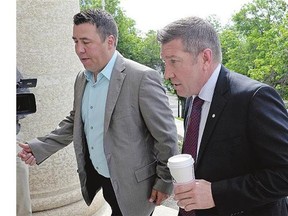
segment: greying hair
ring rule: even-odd
[[[194,57],[195,57],[205,49],[207,48],[211,48],[214,61],[215,62],[221,63],[222,59],[222,55],[220,42],[217,33],[211,24],[202,19],[198,17],[188,17],[173,22],[169,24],[162,29],[157,32],[157,40],[162,44],[167,43],[175,39],[181,39],[184,46],[184,51],[187,52],[192,53]]]
[[[89,23],[95,25],[100,36],[103,42],[108,36],[113,35],[115,38],[115,46],[117,46],[118,38],[118,28],[116,23],[112,15],[105,11],[100,9],[89,9],[76,14],[73,19],[74,23],[74,25],[79,25],[85,23]]]

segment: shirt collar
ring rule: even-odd
[[[218,64],[218,65],[214,71],[211,76],[205,84],[200,91],[199,95],[198,96],[205,101],[210,102],[211,104],[214,92],[214,91],[218,77],[220,72],[221,66],[221,64]]]
[[[110,80],[112,72],[114,66],[116,61],[117,55],[118,52],[116,50],[106,66],[99,72],[97,76],[97,80],[99,80],[99,78],[103,77],[103,76],[107,78],[109,80]],[[84,73],[85,76],[88,81],[94,80],[93,79],[93,73],[91,71],[85,70]]]

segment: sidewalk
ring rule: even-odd
[[[183,139],[184,131],[184,125],[183,121],[182,121],[178,119],[177,120],[178,112],[178,100],[177,96],[172,94],[169,92],[167,92],[167,94],[169,101],[170,107],[172,110],[174,118],[175,116],[175,121],[177,128],[177,130],[179,137]]]
[[[180,136],[183,140],[184,132],[184,122],[175,118],[175,122],[177,129],[178,136]]]
[[[178,210],[161,205],[162,206],[157,206],[154,211],[153,216],[177,216],[178,214]],[[111,216],[111,211],[110,207],[107,203],[101,208],[100,212],[97,212],[97,215],[101,214],[101,216]]]

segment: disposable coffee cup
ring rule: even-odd
[[[180,154],[173,156],[168,159],[168,164],[167,164],[174,181],[174,183],[179,184],[188,183],[194,180],[195,179],[194,170],[194,160],[190,154]]]

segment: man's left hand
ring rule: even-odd
[[[153,202],[157,205],[161,205],[163,201],[167,199],[169,196],[170,195],[161,192],[154,189],[152,189],[152,191],[151,195],[149,199],[149,202],[153,203]]]

